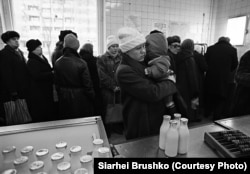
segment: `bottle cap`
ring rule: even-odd
[[[186,123],[188,122],[188,119],[186,118],[181,118],[180,121]]]
[[[62,152],[58,152],[51,155],[51,160],[54,161],[60,160],[64,158],[64,154]]]
[[[72,153],[76,153],[81,151],[82,150],[81,146],[72,146],[70,149],[71,154]]]
[[[165,120],[166,119],[170,120],[171,118],[171,116],[169,115],[165,115],[163,116]]]
[[[98,147],[98,152],[100,157],[105,157],[109,156],[110,149],[107,147],[100,147],[99,149]]]
[[[7,169],[9,170],[5,170],[2,174],[17,174],[17,170],[15,169]]]
[[[8,146],[2,150],[3,155],[4,154],[9,153],[15,151],[16,151],[16,147],[14,146]]]
[[[44,167],[44,162],[42,161],[35,161],[31,163],[29,169],[32,171],[38,170]]]
[[[70,169],[71,168],[71,164],[68,162],[62,162],[57,165],[57,170],[60,171],[66,171]]]
[[[177,125],[179,123],[175,120],[170,120],[170,124],[173,125]]]
[[[24,163],[28,162],[28,157],[26,156],[22,156],[14,160],[14,164],[15,166],[24,164]]]
[[[56,149],[58,149],[65,148],[66,150],[67,146],[67,142],[61,141],[62,142],[58,142],[56,145]]]
[[[177,118],[181,118],[181,114],[179,113],[174,113],[174,117]]]
[[[99,145],[103,144],[103,139],[96,139],[94,140],[93,141],[94,146],[95,145]]]
[[[21,154],[24,155],[28,154],[32,152],[33,152],[34,148],[33,146],[27,146],[22,149],[21,150]]]
[[[84,156],[80,157],[80,161],[81,163],[85,163],[89,162],[93,160],[92,156],[88,155],[82,155]]]
[[[41,157],[46,155],[50,152],[49,151],[48,149],[41,149],[37,151],[36,154],[37,157]]]
[[[88,174],[88,170],[84,168],[80,168],[78,169],[73,173],[76,174]]]

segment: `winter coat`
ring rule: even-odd
[[[28,56],[29,60],[28,59],[27,65],[28,69],[31,76],[31,83],[29,93],[28,101],[30,108],[30,113],[32,117],[34,122],[40,122],[45,121],[54,120],[53,115],[53,76],[52,69],[47,59],[43,56],[43,58],[40,57],[31,52],[30,52]]]
[[[250,114],[250,109],[249,105],[250,101],[250,51],[247,51],[242,57],[240,60],[239,66],[237,70],[235,78],[237,83],[237,86],[233,102],[233,111],[232,115],[235,116],[247,115]]]
[[[9,101],[15,96],[19,98],[26,99],[29,88],[30,80],[30,76],[28,72],[27,64],[22,52],[18,49],[18,51],[15,50],[8,45],[7,45],[1,50],[0,55],[0,63],[1,87],[1,93],[3,102]]]
[[[64,118],[76,118],[89,116],[93,116],[93,100],[95,95],[87,64],[84,60],[80,58],[79,54],[74,50],[70,48],[64,48],[63,52],[63,56],[56,61],[55,66],[55,80],[58,91],[59,105],[59,109],[60,115]]]
[[[55,65],[56,60],[60,58],[63,54],[63,42],[59,41],[56,43],[56,47],[52,54],[51,58],[52,66],[53,68]]]
[[[100,86],[100,82],[97,67],[97,58],[95,57],[91,54],[87,52],[82,52],[81,57],[86,61],[89,71],[91,79],[93,83],[93,87],[95,92],[94,107],[94,115],[101,115],[102,113],[102,98]]]
[[[197,70],[197,66],[194,59],[193,52],[191,51],[185,50],[183,50],[177,54],[176,61],[176,84],[177,88],[180,92],[180,93],[187,105],[188,109],[188,116],[186,117],[190,118],[191,102],[191,101],[199,96],[199,87]]]
[[[227,91],[228,85],[231,81],[231,77],[232,77],[231,73],[235,70],[238,64],[237,54],[237,50],[229,43],[225,41],[219,41],[219,42],[212,46],[208,47],[207,51],[205,55],[206,61],[208,65],[208,68],[205,79],[205,91],[208,95],[213,94],[226,98],[227,96]]]
[[[168,80],[160,82],[156,82],[150,78],[145,76],[144,69],[146,68],[146,64],[143,62],[139,62],[131,58],[127,54],[122,54],[123,58],[117,70],[116,75],[117,80],[121,89],[122,100],[123,110],[123,117],[125,128],[125,135],[127,139],[129,139],[152,135],[159,133],[159,129],[163,119],[163,115],[165,114],[165,105],[164,98],[175,93],[176,89],[174,83]]]
[[[106,53],[97,59],[97,65],[100,82],[100,88],[101,88],[104,105],[111,104],[113,104],[114,100],[114,91],[113,91],[118,85],[115,79],[115,73],[119,64],[120,64],[121,59],[121,55],[119,53],[114,59],[107,51]]]

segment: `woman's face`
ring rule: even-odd
[[[33,49],[33,53],[39,56],[43,55],[42,54],[42,46],[41,45],[39,46],[34,50]]]
[[[141,61],[139,62],[143,61],[146,53],[145,48],[145,44],[140,44],[142,45],[139,45],[136,47],[128,51],[127,54],[128,55],[133,59],[137,61]]]
[[[176,42],[175,42],[170,45],[169,46],[170,51],[174,54],[177,54],[180,50],[180,43]]]
[[[110,53],[114,55],[118,53],[119,45],[117,44],[113,44],[115,45],[111,45],[108,49]]]

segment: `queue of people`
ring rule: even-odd
[[[1,125],[6,125],[5,119],[8,108],[4,104],[18,98],[26,101],[32,122],[38,122],[87,117],[101,115],[108,135],[114,131],[121,134],[125,134],[126,139],[130,139],[158,134],[163,117],[166,114],[173,116],[174,113],[180,113],[192,122],[200,121],[202,115],[218,119],[250,113],[247,105],[250,97],[247,92],[249,87],[248,66],[249,52],[243,55],[238,66],[237,50],[230,43],[230,39],[225,37],[219,38],[218,42],[208,48],[204,56],[196,51],[193,39],[181,40],[180,36],[172,36],[166,37],[162,32],[155,30],[146,37],[135,28],[123,27],[118,30],[117,34],[111,35],[107,37],[106,53],[97,57],[93,56],[93,44],[85,43],[80,49],[80,42],[77,37],[77,33],[70,30],[60,31],[59,40],[51,57],[52,67],[43,53],[41,41],[35,38],[28,40],[26,46],[29,53],[26,60],[19,48],[19,41],[20,35],[15,31],[8,31],[2,34],[1,38],[6,45],[0,52],[0,92],[1,98],[0,119]],[[121,106],[122,121],[115,123],[106,121],[110,114],[109,109],[117,104]]]

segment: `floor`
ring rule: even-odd
[[[109,143],[114,145],[119,144],[126,142],[126,138],[125,138],[124,134],[119,134],[112,132],[111,131],[111,135],[109,139]],[[192,122],[187,125],[190,127],[197,126],[209,123],[212,123],[213,121],[211,117],[207,118],[203,116],[199,117],[201,118],[201,121],[199,122]]]

